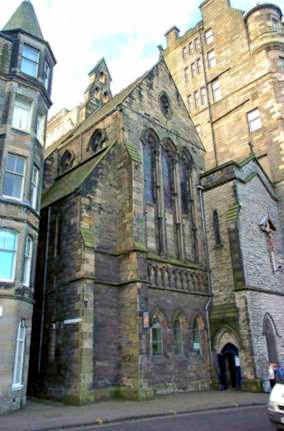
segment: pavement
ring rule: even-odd
[[[177,393],[160,396],[153,400],[141,401],[135,401],[115,400],[103,401],[84,406],[69,406],[58,402],[35,399],[28,400],[26,407],[23,409],[0,417],[0,430],[27,431],[48,431],[55,430],[59,431],[66,430],[79,426],[83,427],[88,425],[112,423],[135,419],[147,418],[220,409],[238,407],[266,405],[269,395],[262,393],[253,393],[225,390],[227,391],[220,391]]]

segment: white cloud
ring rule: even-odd
[[[164,44],[164,33],[171,27],[175,25],[183,32],[199,19],[199,0],[183,0],[167,3],[162,0],[145,0],[141,2],[130,0],[124,0],[120,2],[116,0],[101,1],[87,0],[32,0],[33,4],[37,14],[45,39],[49,41],[58,63],[55,69],[53,85],[53,98],[54,105],[52,113],[64,107],[70,108],[80,102],[88,82],[88,73],[101,57],[105,56],[108,65],[113,78],[113,92],[115,93],[135,79],[152,66],[158,59],[157,44]],[[22,0],[11,0],[1,10],[0,27],[2,28]],[[255,5],[255,0],[231,0],[232,6],[247,9]]]

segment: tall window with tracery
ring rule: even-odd
[[[155,137],[150,133],[149,133],[145,142],[143,150],[144,166],[144,199],[145,203],[153,204],[155,202],[154,183],[155,174],[154,157],[154,150],[153,146],[155,145]]]
[[[180,317],[179,317],[175,319],[173,327],[174,336],[175,344],[175,353],[178,354],[183,354],[184,352],[184,346],[183,339],[182,326]]]
[[[152,320],[151,333],[151,346],[152,354],[154,355],[158,355],[163,353],[162,331],[161,324],[159,319],[157,316],[153,316]]]
[[[182,162],[180,166],[180,187],[181,201],[181,205],[182,213],[184,214],[188,214],[189,212],[191,198],[190,183],[190,174],[189,169],[185,162]]]
[[[166,209],[173,209],[173,193],[172,195],[173,187],[173,165],[172,160],[168,152],[163,147],[162,152],[162,167],[163,183],[164,205]]]

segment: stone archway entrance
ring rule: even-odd
[[[239,389],[241,385],[241,374],[239,356],[239,350],[235,345],[231,343],[227,343],[218,355],[219,377],[219,381],[220,387],[224,390],[230,388],[234,388]]]

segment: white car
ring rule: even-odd
[[[269,398],[268,407],[268,412],[269,418],[273,425],[275,430],[277,431],[284,430],[284,383],[276,383],[272,390]]]

